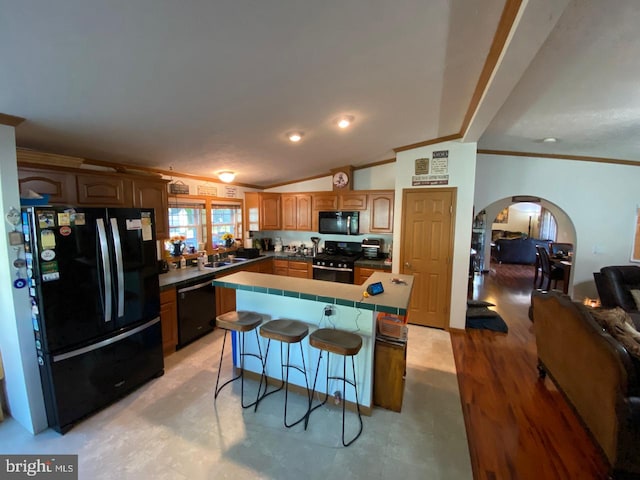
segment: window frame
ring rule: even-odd
[[[176,206],[189,206],[193,207],[197,204],[203,204],[205,212],[204,224],[207,236],[205,240],[205,249],[208,255],[217,251],[213,248],[212,241],[212,228],[213,226],[211,222],[213,205],[227,205],[234,206],[239,208],[242,221],[240,228],[240,232],[235,232],[235,238],[244,243],[245,229],[246,222],[244,204],[243,198],[231,198],[214,196],[196,195],[179,195],[170,195],[168,199],[168,208],[176,208]],[[169,232],[171,228],[170,219],[169,220]],[[218,245],[218,249],[225,247],[221,245]]]

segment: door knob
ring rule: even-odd
[[[409,262],[405,262],[405,267],[410,268],[411,268],[411,264]]]

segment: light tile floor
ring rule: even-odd
[[[257,413],[251,409],[243,410],[239,404],[240,384],[236,382],[222,391],[216,403],[212,399],[223,332],[217,331],[166,358],[165,375],[149,383],[115,404],[80,423],[63,436],[49,430],[33,437],[10,417],[0,424],[0,453],[79,454],[80,479],[283,479],[471,479],[472,475],[467,441],[450,338],[447,332],[410,325],[406,387],[402,414],[375,408],[371,417],[364,417],[364,429],[360,438],[348,448],[342,447],[340,441],[341,410],[333,406],[320,408],[313,413],[308,431],[304,431],[302,424],[287,430],[282,424],[282,393],[274,394],[261,403]],[[303,396],[293,394],[292,414],[304,407]],[[258,382],[248,381],[249,391],[254,393]],[[230,366],[226,358],[222,368]]]

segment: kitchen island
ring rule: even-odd
[[[378,272],[374,273],[364,285],[356,285],[247,272],[238,272],[214,281],[214,286],[235,289],[237,310],[253,311],[265,315],[265,320],[287,318],[303,321],[309,325],[310,332],[317,328],[336,328],[356,333],[362,337],[363,345],[355,360],[360,405],[365,413],[370,413],[372,406],[374,352],[377,314],[381,312],[406,316],[413,284],[413,276]],[[308,378],[313,382],[319,351],[309,345],[306,337],[302,342]],[[281,372],[278,348],[272,348],[267,363],[267,376],[280,381]],[[262,368],[260,361],[251,357],[245,357],[245,370],[260,375]],[[363,294],[367,286],[380,281],[384,288],[384,293],[366,298]],[[331,375],[342,375],[342,362],[332,355]],[[255,335],[246,335],[246,352],[257,351]],[[298,346],[291,348],[292,363],[302,367]],[[333,380],[329,384],[329,395],[342,390],[342,382]],[[292,373],[289,382],[304,387],[304,378],[299,374]],[[354,391],[348,388],[343,394],[348,402],[355,403]],[[319,379],[326,377],[324,360],[320,366]],[[234,340],[234,364],[239,365],[238,351]],[[325,382],[318,380],[317,390],[325,393]],[[262,350],[265,350],[266,340],[261,338]]]

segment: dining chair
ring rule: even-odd
[[[538,288],[547,291],[551,288],[551,282],[554,281],[554,288],[557,288],[557,280],[564,280],[564,271],[563,269],[552,264],[550,260],[549,255],[545,247],[541,245],[536,245],[536,250],[540,260],[541,268],[541,280]]]

